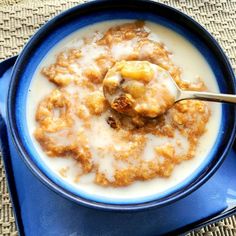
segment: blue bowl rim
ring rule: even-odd
[[[201,177],[197,182],[192,180],[190,185],[181,192],[177,192],[175,196],[167,197],[162,201],[154,200],[149,202],[134,204],[110,204],[97,202],[86,199],[73,194],[57,185],[46,176],[43,173],[28,156],[27,152],[22,144],[18,134],[16,124],[14,118],[14,100],[13,98],[16,91],[17,79],[19,73],[24,66],[25,60],[27,57],[27,52],[33,49],[34,43],[43,33],[46,30],[55,24],[59,20],[68,15],[72,14],[77,11],[88,11],[92,8],[97,8],[104,9],[104,5],[120,6],[121,3],[123,6],[127,4],[132,8],[131,4],[144,4],[148,7],[162,8],[181,17],[182,21],[186,21],[197,29],[203,36],[209,40],[216,51],[221,61],[225,66],[229,76],[233,92],[234,94],[236,91],[235,80],[235,76],[230,64],[222,49],[208,31],[205,30],[201,25],[185,14],[171,7],[164,4],[148,0],[129,0],[128,2],[125,0],[113,0],[112,2],[109,0],[100,0],[98,1],[92,1],[76,6],[65,11],[53,18],[44,25],[35,33],[24,47],[13,68],[12,76],[9,88],[7,100],[7,119],[13,141],[20,155],[33,174],[37,176],[39,180],[52,190],[57,193],[77,203],[90,207],[103,210],[128,211],[136,211],[159,206],[163,206],[182,198],[189,194],[199,187],[204,183],[212,176],[222,163],[233,143],[236,129],[236,123],[234,118],[233,123],[233,127],[227,143],[221,155],[208,171],[208,173],[201,173]],[[235,117],[236,109],[232,109],[233,111],[232,116]]]

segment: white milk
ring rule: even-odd
[[[158,177],[154,179],[145,182],[137,181],[129,186],[116,188],[112,187],[103,187],[93,183],[94,174],[89,174],[80,178],[79,182],[74,181],[80,167],[79,163],[72,159],[56,158],[50,158],[45,155],[40,146],[34,138],[33,133],[36,127],[35,114],[37,105],[55,86],[39,73],[43,67],[55,62],[56,55],[67,48],[80,46],[82,42],[82,37],[89,35],[95,31],[103,32],[112,26],[122,24],[130,21],[117,20],[107,22],[99,23],[80,30],[72,34],[64,39],[53,48],[42,62],[36,71],[30,87],[28,98],[27,110],[28,126],[31,137],[36,149],[40,156],[42,162],[45,162],[58,177],[72,185],[79,190],[82,190],[88,193],[111,198],[127,199],[141,197],[163,192],[185,180],[190,175],[198,168],[207,156],[213,146],[217,136],[219,129],[221,117],[221,105],[216,103],[210,103],[211,115],[207,127],[207,132],[201,137],[197,149],[196,156],[191,160],[183,162],[175,167],[175,168],[170,178],[162,178]],[[149,36],[151,40],[163,42],[166,46],[173,54],[172,59],[176,65],[180,66],[183,70],[182,79],[190,81],[195,81],[198,75],[203,79],[209,91],[219,92],[217,84],[213,73],[209,66],[201,54],[187,41],[181,36],[177,34],[173,31],[162,26],[147,22],[146,25],[152,32]],[[112,165],[111,160],[104,160],[101,171],[108,172],[108,176],[112,180],[113,176],[109,176],[109,169]],[[151,150],[148,144],[143,153],[148,153],[147,160],[152,159]],[[119,45],[113,49],[117,58],[121,58]],[[62,168],[67,169],[66,176],[62,177],[59,172]],[[100,139],[100,133],[98,139],[94,136],[94,142],[96,141],[99,146]],[[91,52],[91,56],[101,51],[98,48],[97,52]],[[131,50],[128,44],[127,49],[127,54]],[[101,34],[97,33],[97,38],[101,38]],[[186,143],[186,140],[182,140],[182,143]],[[104,133],[104,137],[109,134]],[[149,138],[152,139],[151,134]]]

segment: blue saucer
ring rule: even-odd
[[[33,236],[48,236],[107,235],[111,236],[134,235],[175,235],[189,231],[214,221],[219,220],[236,212],[236,152],[233,150],[230,151],[223,164],[209,180],[196,191],[184,198],[170,205],[164,207],[133,213],[119,213],[109,212],[87,208],[70,201],[58,195],[49,189],[36,178],[26,166],[17,152],[7,131],[4,120],[5,114],[6,95],[9,86],[11,71],[16,58],[15,57],[0,63],[0,109],[1,113],[0,120],[0,147],[3,155],[3,159],[17,224],[20,235]]]

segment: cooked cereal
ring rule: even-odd
[[[156,103],[156,89],[148,86],[155,73],[155,67],[149,67],[151,63],[167,70],[181,89],[206,90],[204,82],[200,80],[196,84],[181,80],[181,69],[175,65],[171,58],[171,54],[163,43],[153,40],[144,22],[139,21],[112,27],[103,34],[95,33],[93,37],[84,38],[79,46],[65,50],[58,55],[55,63],[43,68],[42,73],[46,79],[55,85],[56,89],[54,90],[38,104],[35,118],[37,123],[37,127],[34,133],[36,139],[46,154],[52,158],[62,157],[67,158],[72,158],[78,162],[78,176],[75,181],[79,183],[82,175],[94,173],[94,182],[99,185],[119,187],[129,185],[138,180],[145,181],[157,177],[166,178],[170,177],[176,165],[186,160],[194,158],[199,139],[204,134],[211,111],[207,103],[200,101],[182,101],[172,107],[165,113],[156,118],[156,114],[161,114],[173,101],[173,97],[166,97],[167,103]],[[122,83],[124,94],[115,98],[110,108],[103,93],[103,84],[107,93],[113,96],[117,91],[117,87]],[[60,174],[65,177],[70,170],[60,169]],[[147,106],[151,100],[152,106]],[[163,94],[167,94],[163,88]]]

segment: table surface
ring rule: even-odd
[[[87,1],[79,0],[0,0],[0,61],[18,54],[31,35],[43,24],[55,15],[64,10]],[[172,6],[188,15],[196,20],[208,30],[217,40],[222,47],[229,58],[233,68],[236,72],[236,16],[235,12],[236,6],[236,0],[160,0],[159,2]],[[0,235],[9,236],[17,235],[17,231],[7,187],[3,164],[0,157]],[[212,235],[226,235],[231,236],[236,235],[236,217],[235,215],[226,219],[188,234],[192,236],[199,235],[209,236]]]

